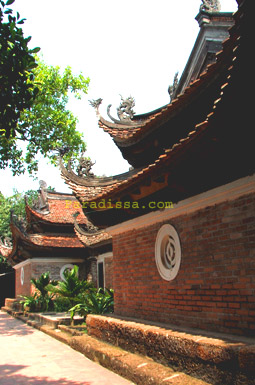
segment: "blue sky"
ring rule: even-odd
[[[133,96],[136,102],[135,113],[148,112],[169,102],[168,87],[172,82],[176,71],[182,73],[198,33],[198,25],[195,18],[199,10],[201,0],[130,0],[125,2],[117,0],[72,0],[16,0],[12,7],[20,13],[21,17],[27,19],[23,27],[25,36],[32,36],[31,47],[41,46],[41,54],[47,65],[58,65],[63,69],[68,65],[72,67],[74,73],[90,77],[91,81],[88,94],[81,101],[71,100],[69,107],[79,120],[78,129],[83,132],[87,146],[87,153],[96,163],[92,170],[98,175],[112,175],[127,171],[130,166],[124,160],[109,136],[98,127],[95,113],[88,101],[92,99],[103,98],[101,113],[106,116],[106,108],[108,104],[113,104],[112,111],[120,105],[120,94],[124,97]],[[13,177],[8,169],[0,172],[1,185],[0,190],[4,195],[11,195],[14,187],[21,191],[38,188],[39,183],[26,175]],[[70,191],[61,179],[59,170],[42,160],[39,167],[38,180],[44,180],[58,191]],[[237,7],[235,0],[221,0],[221,11],[235,11]]]

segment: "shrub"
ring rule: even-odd
[[[114,308],[114,294],[113,289],[104,289],[100,288],[97,290],[92,290],[88,292],[84,298],[84,302],[76,305],[70,309],[71,320],[75,314],[86,317],[87,314],[99,314],[112,313]]]
[[[68,298],[62,297],[58,295],[56,295],[53,300],[54,306],[54,311],[57,312],[68,312],[71,306],[72,306],[71,302]]]
[[[80,280],[78,276],[78,266],[74,266],[73,270],[65,270],[64,275],[64,281],[58,282],[57,286],[50,284],[47,287],[48,291],[49,291],[62,297],[70,299],[71,307],[78,303],[81,299],[85,292],[93,288],[93,284],[85,280]]]

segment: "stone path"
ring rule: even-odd
[[[135,385],[114,373],[89,360],[80,353],[72,349],[68,346],[37,330],[27,325],[5,313],[0,311],[0,385]]]

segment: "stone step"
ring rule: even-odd
[[[120,348],[99,340],[97,338],[89,336],[83,332],[69,326],[63,325],[59,325],[57,330],[53,330],[44,324],[40,329],[40,330],[63,342],[67,343],[72,348],[78,351],[93,361],[94,361],[138,385],[214,385],[194,377],[181,372],[177,372],[172,369],[154,361],[150,358],[140,355],[131,353]]]
[[[16,298],[5,298],[5,306],[11,306],[15,301],[16,303]]]
[[[101,340],[135,354],[141,354],[149,357],[163,365],[199,378],[207,382],[216,385],[255,385],[255,339],[235,336],[225,335],[189,329],[177,330],[165,325],[145,324],[138,320],[124,319],[114,316],[88,315],[86,319],[88,334]]]
[[[19,299],[15,298],[5,298],[5,303],[4,307],[12,309],[12,310],[21,311],[23,310],[23,305],[21,304]]]
[[[43,313],[28,313],[28,316],[29,320],[33,320],[42,325],[47,325],[53,328],[53,329],[57,329],[59,325],[70,325],[71,323],[70,314],[66,313],[45,312]],[[75,316],[74,317],[74,324],[80,323],[83,321],[83,317]]]
[[[197,385],[212,385],[212,384],[186,374],[181,372],[177,372],[172,369],[154,361],[150,358],[129,352],[101,341],[94,337],[84,335],[71,337],[68,344],[74,349],[85,355],[88,358],[113,371],[138,385]]]
[[[88,358],[124,377],[138,385],[214,385],[181,372],[177,372],[172,369],[154,361],[150,358],[128,352],[118,347],[113,346],[94,337],[89,336],[83,332],[75,330],[71,327],[64,325],[58,325],[58,329],[47,324],[43,324],[37,320],[22,316],[17,316],[20,320],[62,342],[67,344],[72,348],[83,354]]]
[[[55,328],[47,324],[43,324],[38,320],[18,316],[18,318],[32,326],[68,345],[72,348],[80,352],[90,359],[115,372],[138,385],[251,385],[255,385],[255,378],[254,374],[255,366],[255,350],[253,345],[245,344],[239,349],[239,360],[234,359],[232,355],[233,351],[229,349],[231,342],[226,342],[226,350],[222,350],[229,355],[228,372],[222,363],[224,361],[221,349],[216,349],[217,343],[212,350],[213,344],[205,345],[200,352],[204,357],[211,357],[211,361],[215,362],[213,367],[209,361],[205,359],[206,366],[201,372],[201,364],[192,355],[189,361],[187,355],[192,353],[191,345],[186,341],[191,336],[186,333],[187,338],[175,335],[176,342],[173,346],[178,360],[182,360],[183,370],[174,365],[165,364],[156,359],[137,352],[137,345],[134,345],[136,352],[131,352],[130,346],[125,349],[119,346],[115,346],[96,337],[88,335],[83,332],[66,325],[59,325]],[[159,329],[154,336],[159,336],[154,341],[148,340],[147,344],[153,344],[152,349],[155,349],[163,355],[170,347],[166,345],[163,347]],[[94,321],[103,328],[105,334],[107,327],[109,332],[110,328],[105,319],[112,317],[94,316],[88,316],[88,328],[91,327],[91,318],[95,317]],[[123,335],[127,333],[135,335],[133,328],[129,324],[129,330],[126,324],[126,330],[122,329]],[[203,337],[197,338],[196,342],[202,342],[193,351],[198,352],[200,347],[204,344]],[[183,350],[186,342],[186,355],[183,356]],[[214,377],[210,376],[213,368],[215,372]],[[224,369],[221,373],[217,365]],[[241,368],[246,369],[242,372],[237,371]],[[229,377],[232,372],[231,382]],[[206,368],[209,375],[206,376]]]
[[[84,326],[80,325],[75,326],[65,325],[58,325],[58,329],[66,333],[70,336],[84,336],[82,335],[87,334],[87,330],[85,324]]]

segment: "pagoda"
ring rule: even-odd
[[[81,278],[92,280],[96,286],[98,284],[97,261],[98,254],[105,250],[102,240],[96,234],[92,234],[89,228],[89,223],[83,212],[80,204],[72,194],[63,193],[47,190],[47,184],[41,180],[38,198],[31,207],[26,201],[26,220],[20,219],[13,214],[11,218],[12,246],[2,245],[1,249],[15,270],[15,296],[24,295],[30,295],[32,291],[31,282],[31,278],[37,278],[48,270],[52,279],[59,280],[64,278],[63,273],[65,269],[70,269],[75,265],[79,265],[79,274]],[[75,226],[85,233],[87,229],[88,236],[87,241],[81,236],[82,240],[80,240],[75,231]],[[106,247],[107,252],[111,251],[111,238],[108,234],[110,245]],[[100,275],[100,283],[102,286],[102,279]]]

